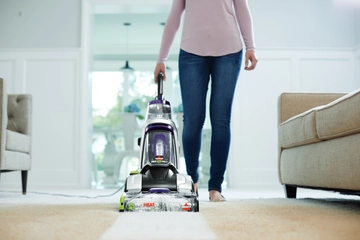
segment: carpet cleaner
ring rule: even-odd
[[[158,90],[157,97],[153,100],[149,102],[146,115],[146,120],[142,132],[142,136],[137,140],[140,147],[140,163],[139,170],[131,172],[126,180],[123,193],[120,198],[119,212],[145,212],[149,211],[158,212],[170,211],[185,212],[199,212],[199,204],[197,191],[195,191],[194,184],[190,176],[185,174],[179,173],[179,153],[180,149],[178,141],[178,136],[177,129],[171,118],[171,108],[170,103],[163,98],[163,75],[160,73],[157,80]]]

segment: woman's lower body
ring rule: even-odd
[[[179,75],[184,115],[183,134],[182,132],[183,141],[182,146],[186,164],[187,172],[192,178],[195,184],[199,179],[198,169],[199,165],[199,156],[201,148],[202,130],[204,124],[206,113],[206,98],[209,82],[211,83],[210,107],[211,137],[210,156],[211,160],[210,177],[208,184],[208,188],[209,192],[214,190],[221,193],[222,189],[221,186],[224,179],[231,139],[230,127],[231,113],[233,98],[241,66],[242,58],[242,51],[235,53],[217,57],[205,57],[196,55],[180,50],[179,59]]]

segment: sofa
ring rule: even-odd
[[[283,185],[286,198],[296,198],[297,188],[306,188],[328,190],[345,194],[351,194],[360,195],[360,89],[353,92],[347,93],[295,93],[287,92],[280,95],[278,99],[278,176],[280,183]]]

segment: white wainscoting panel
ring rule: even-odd
[[[75,126],[76,118],[75,106],[76,107],[77,76],[76,72],[78,63],[72,59],[66,60],[52,60],[34,59],[26,61],[27,91],[30,93],[38,93],[40,87],[42,89],[41,94],[34,95],[34,99],[33,116],[35,120],[34,124],[33,139],[34,143],[44,143],[46,147],[38,151],[33,151],[33,167],[38,170],[47,171],[51,169],[74,171],[76,162],[72,157],[76,155],[75,152],[77,135]]]
[[[237,88],[233,106],[232,127],[232,139],[227,173],[230,187],[236,187],[258,185],[279,185],[277,167],[278,161],[277,126],[277,107],[279,95],[283,92],[350,92],[360,87],[359,81],[356,77],[355,55],[353,50],[325,50],[321,49],[301,50],[286,50],[282,49],[270,50],[261,49],[256,51],[259,61],[256,70],[249,72],[242,70]]]
[[[71,50],[35,50],[31,51],[23,50],[5,51],[0,51],[0,76],[2,72],[9,86],[14,86],[8,90],[14,93],[31,93],[33,98],[32,161],[32,168],[29,173],[28,180],[28,189],[30,190],[32,186],[79,186],[79,178],[83,173],[80,172],[79,160],[80,152],[85,149],[79,149],[79,142],[81,138],[79,134],[79,112],[80,108],[79,99],[81,95],[80,82],[80,51],[77,49]],[[20,172],[13,172],[7,173],[1,175],[1,185],[20,185]]]

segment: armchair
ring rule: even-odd
[[[31,140],[32,118],[32,96],[29,94],[7,94],[6,87],[6,81],[0,78],[0,174],[12,171],[21,171],[22,185],[22,190],[23,194],[26,194],[27,180],[28,171],[31,167]]]

